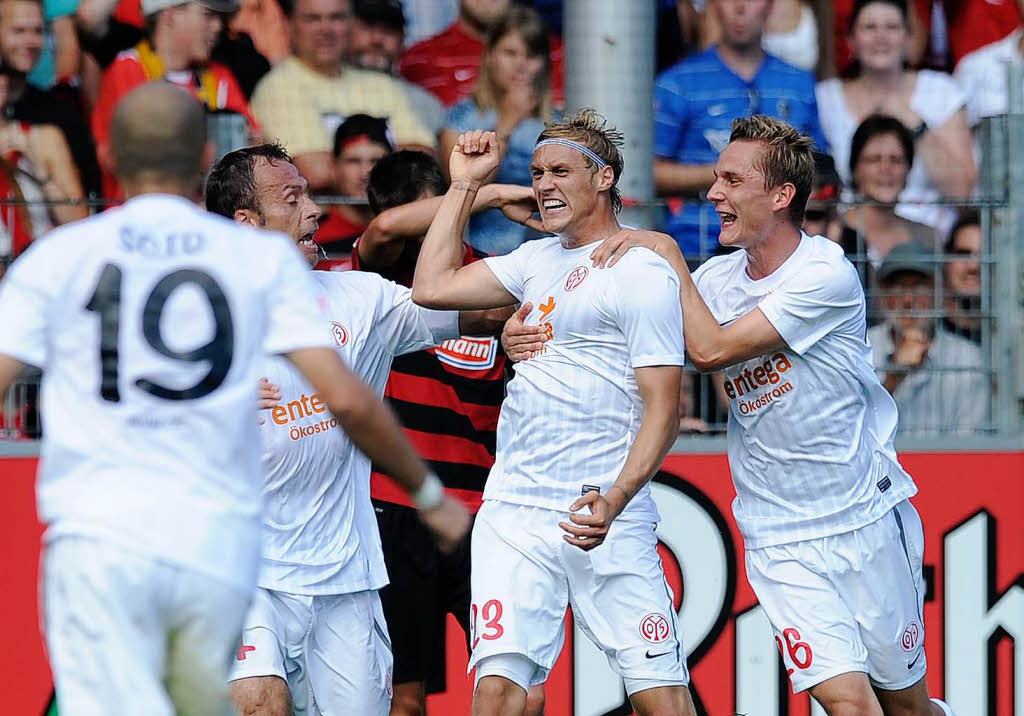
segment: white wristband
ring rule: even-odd
[[[424,511],[428,511],[436,508],[441,505],[445,495],[443,486],[437,475],[432,472],[428,472],[422,484],[411,496],[418,509]]]

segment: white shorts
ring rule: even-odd
[[[656,547],[655,525],[648,522],[614,521],[605,542],[588,553],[566,542],[558,522],[570,520],[567,512],[487,500],[480,509],[473,528],[471,581],[472,603],[470,618],[472,649],[469,669],[487,657],[503,654],[521,654],[537,665],[529,684],[544,682],[564,643],[564,612],[570,603],[576,623],[606,655],[612,669],[626,680],[631,694],[648,687],[641,682],[656,682],[660,685],[687,685],[689,680],[676,613]]]
[[[251,594],[195,571],[165,563],[101,540],[64,536],[46,546],[43,559],[43,622],[61,715],[78,716],[109,716],[115,714],[144,714],[155,716],[231,714],[225,679],[236,651],[243,620]]]
[[[372,590],[340,595],[308,596],[290,594],[261,588],[256,591],[242,634],[242,639],[229,680],[263,676],[278,676],[288,683],[296,714],[358,714],[386,716],[390,710],[392,691],[392,655],[390,642],[377,590]]]
[[[909,687],[926,675],[922,610],[925,586],[922,573],[923,533],[919,516],[909,501],[902,501],[878,521],[844,534],[746,551],[747,577],[772,626],[795,692],[803,691],[842,673],[864,672],[879,689],[897,690]]]

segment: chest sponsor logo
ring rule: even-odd
[[[278,404],[271,409],[271,418],[274,424],[281,426],[285,426],[296,421],[317,417],[322,414],[327,419],[322,419],[314,423],[305,425],[292,425],[289,432],[290,438],[294,441],[335,428],[338,424],[337,419],[330,415],[327,407],[318,394],[309,395],[303,394],[296,399],[283,404]]]
[[[445,341],[434,350],[436,357],[442,362],[455,367],[466,369],[486,370],[492,368],[495,364],[496,349],[497,343],[495,338],[462,337]]]
[[[780,352],[764,358],[752,368],[750,362],[734,376],[727,374],[724,386],[726,394],[732,401],[736,401],[735,407],[741,415],[753,414],[794,389],[792,383],[785,379],[785,375],[793,366],[785,353]]]
[[[564,287],[567,292],[575,289],[588,277],[588,269],[584,266],[577,266],[567,276]]]
[[[338,347],[343,347],[348,342],[349,334],[347,330],[339,323],[331,320],[330,325],[334,339]]]

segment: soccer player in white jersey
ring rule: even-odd
[[[838,245],[824,237],[803,235],[800,228],[814,173],[811,140],[780,120],[757,116],[735,120],[730,142],[717,161],[716,182],[707,194],[722,220],[721,244],[740,250],[708,260],[692,277],[672,237],[650,232],[626,232],[596,249],[593,263],[610,266],[632,246],[647,246],[670,261],[679,276],[688,353],[700,371],[725,371],[725,391],[730,400],[729,460],[737,495],[732,508],[745,542],[747,576],[772,625],[795,691],[808,690],[830,715],[895,714],[950,714],[948,705],[928,697],[922,611],[924,592],[922,569],[923,535],[918,515],[907,499],[917,492],[912,479],[900,465],[893,444],[898,414],[892,399],[876,377],[866,333],[864,296],[857,273]],[[542,340],[528,344],[528,351],[543,347]]]
[[[544,681],[562,646],[565,608],[571,602],[576,623],[605,652],[639,714],[693,714],[687,674],[675,612],[656,549],[655,527],[659,517],[647,484],[677,434],[683,342],[677,278],[668,263],[651,252],[634,251],[609,272],[588,269],[592,247],[621,230],[615,215],[621,203],[616,184],[622,169],[621,136],[590,109],[545,127],[532,158],[533,186],[545,228],[555,235],[525,243],[510,254],[463,266],[461,236],[477,190],[499,162],[499,145],[492,131],[462,134],[450,159],[451,184],[421,248],[413,284],[413,300],[435,308],[488,308],[520,301],[533,307],[529,320],[540,322],[552,337],[542,354],[516,371],[499,416],[496,459],[473,530],[471,572],[473,647],[470,666],[476,668],[475,714],[523,714],[528,686]]]
[[[388,409],[343,364],[333,349],[334,341],[316,306],[314,287],[295,247],[284,236],[245,228],[202,211],[188,200],[197,190],[205,148],[205,120],[201,107],[184,91],[161,82],[137,88],[119,104],[112,125],[114,159],[128,203],[93,218],[65,226],[34,243],[0,284],[0,391],[27,362],[43,368],[44,441],[38,487],[39,514],[46,527],[42,577],[44,627],[61,713],[92,715],[128,713],[163,715],[225,713],[229,707],[225,682],[256,581],[260,555],[261,503],[255,385],[266,353],[285,355],[319,391],[323,407],[374,460],[390,462],[413,488],[437,483],[403,437]],[[457,510],[438,519],[456,517],[453,539],[467,518]]]
[[[388,581],[369,489],[371,461],[330,424],[319,395],[288,362],[272,356],[263,367],[275,405],[260,416],[266,514],[259,585],[248,615],[230,678],[232,700],[237,711],[244,714],[337,713],[384,716],[390,711],[392,655],[389,636],[377,591]],[[464,332],[494,331],[501,323],[480,312],[435,311],[412,304],[410,290],[370,272],[311,272],[326,305],[323,325],[331,327],[337,353],[380,397],[383,393],[394,356],[435,346]],[[317,262],[317,246],[313,240],[320,210],[307,194],[307,185],[287,153],[278,145],[266,144],[230,152],[217,163],[206,182],[206,208],[244,224],[285,232],[302,248],[310,267]]]

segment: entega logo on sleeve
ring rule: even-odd
[[[485,370],[492,368],[495,364],[497,341],[492,337],[468,337],[464,336],[457,339],[446,340],[433,350],[437,358],[444,363],[459,368]]]

